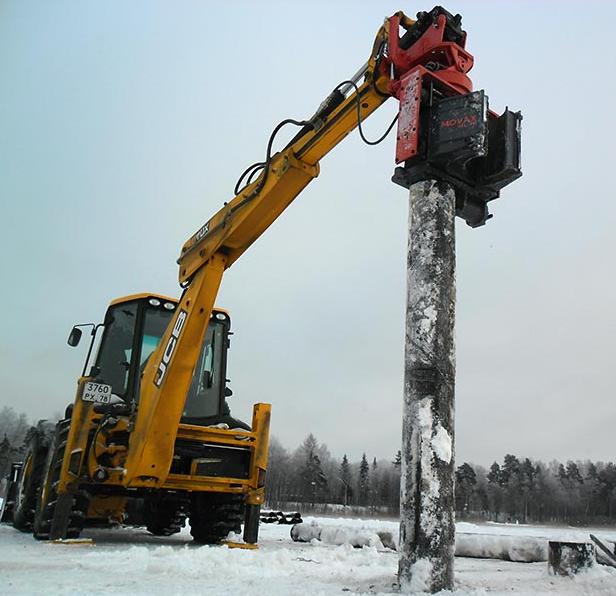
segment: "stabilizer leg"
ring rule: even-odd
[[[244,530],[243,535],[244,542],[251,544],[256,544],[258,540],[259,523],[261,506],[257,504],[247,504],[246,506]]]

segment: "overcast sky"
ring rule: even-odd
[[[0,321],[0,406],[9,405],[36,420],[62,410],[72,399],[86,348],[69,349],[65,341],[72,324],[100,320],[111,298],[144,290],[179,295],[176,260],[181,244],[230,198],[237,176],[248,164],[262,159],[270,131],[284,117],[307,118],[337,83],[349,77],[365,61],[383,18],[402,8],[408,13],[433,6],[393,1],[357,2],[80,2],[6,0],[0,4],[0,188],[2,232],[0,238],[3,315]],[[471,76],[477,89],[485,88],[496,112],[508,105],[523,112],[523,176],[490,205],[495,218],[476,231],[458,221],[458,267],[456,428],[457,460],[487,464],[509,452],[533,458],[614,460],[616,289],[614,274],[616,206],[612,181],[615,165],[616,56],[612,40],[616,3],[449,1],[448,10],[461,13],[475,63]],[[400,447],[408,192],[389,181],[394,167],[394,136],[375,148],[364,145],[354,133],[322,162],[320,176],[226,275],[217,304],[230,310],[235,331],[229,360],[233,412],[248,420],[254,401],[273,403],[273,434],[293,448],[311,431],[337,456],[391,458]],[[367,136],[378,137],[396,112],[397,102],[391,99],[365,125]]]

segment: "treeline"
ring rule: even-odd
[[[11,463],[20,460],[23,453],[24,444],[24,440],[30,427],[28,420],[25,414],[17,414],[13,408],[4,406],[0,411],[0,478],[2,478],[8,473]]]
[[[537,522],[563,522],[573,524],[616,523],[616,464],[586,461],[561,463],[555,460],[548,464],[507,454],[502,463],[494,462],[489,469],[465,463],[456,468],[456,507],[458,519],[481,519],[524,523]],[[398,515],[399,510],[400,472],[400,451],[390,461],[371,458],[364,454],[359,462],[350,462],[345,454],[340,460],[332,457],[326,445],[318,442],[314,435],[310,434],[295,451],[288,451],[273,437],[270,446],[270,458],[266,486],[266,502],[273,508],[283,507],[285,502],[303,504],[305,509],[319,509],[318,504],[344,505],[363,508],[366,513]]]
[[[555,461],[546,464],[528,459],[520,459],[508,453],[501,464],[494,462],[489,469],[465,463],[456,469],[456,507],[459,518],[473,515],[496,521],[529,522],[564,522],[572,524],[605,523],[612,524],[616,522],[616,466],[613,462],[569,461],[565,464]]]
[[[313,434],[309,434],[299,447],[290,453],[273,436],[270,442],[268,473],[266,479],[266,499],[269,507],[277,508],[284,503],[300,503],[313,507],[317,504],[332,504],[366,508],[368,510],[397,514],[399,510],[400,470],[400,453],[389,461],[370,458],[364,453],[359,462],[350,462],[345,454],[340,460],[332,457],[326,445],[318,442]]]

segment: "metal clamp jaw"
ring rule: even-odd
[[[487,203],[499,197],[501,189],[522,175],[520,163],[521,129],[521,112],[512,112],[507,109],[499,116],[488,110],[488,98],[483,91],[477,91],[469,94],[428,99],[418,112],[416,152],[394,171],[393,181],[407,188],[413,183],[428,179],[442,180],[451,184],[456,192],[456,214],[473,227],[480,227],[490,218]]]

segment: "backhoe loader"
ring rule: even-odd
[[[218,543],[243,524],[243,541],[250,546],[258,541],[259,507],[263,504],[270,421],[270,404],[255,404],[250,426],[230,416],[225,399],[228,394],[226,367],[230,328],[229,314],[213,305],[224,273],[276,219],[318,174],[320,160],[356,128],[367,143],[360,124],[390,97],[398,99],[401,110],[379,142],[397,122],[396,182],[405,186],[425,177],[446,180],[456,188],[456,213],[472,226],[482,225],[488,218],[487,202],[499,196],[500,189],[519,176],[519,113],[493,114],[483,92],[473,92],[468,74],[474,59],[465,49],[466,36],[460,18],[437,6],[412,20],[400,12],[387,19],[378,31],[367,61],[350,79],[340,82],[308,120],[283,120],[269,137],[264,160],[247,168],[238,181],[232,198],[185,242],[178,259],[181,294],[179,300],[148,292],[113,300],[100,324],[75,325],[67,343],[76,346],[85,327],[90,330],[90,347],[73,402],[58,423],[41,422],[29,434],[26,453],[14,483],[10,508],[14,526],[41,539],[77,538],[85,525],[125,523],[134,513],[153,535],[168,535],[179,531],[188,517],[194,540],[204,543]],[[273,149],[276,134],[287,124],[299,127],[297,134],[278,152]]]

